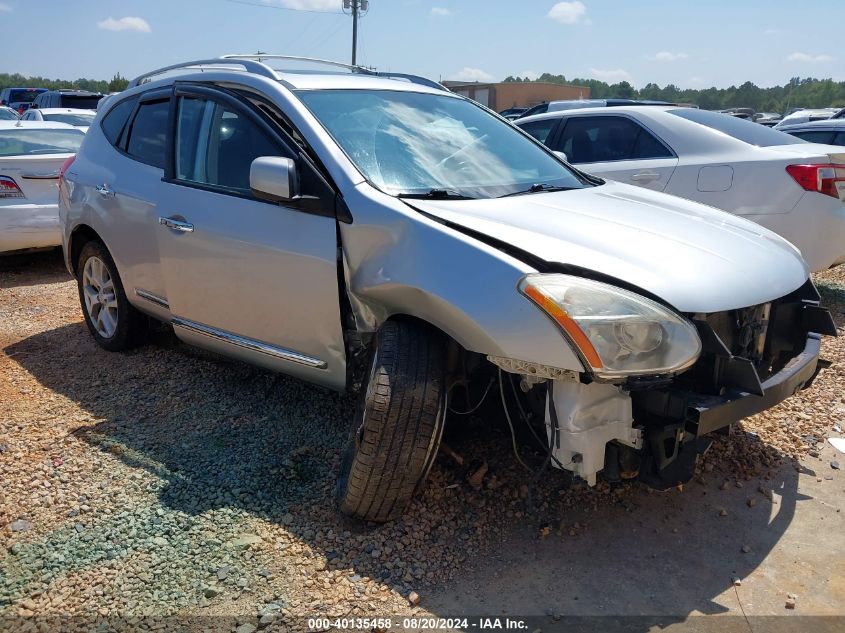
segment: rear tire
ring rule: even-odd
[[[393,320],[384,324],[377,335],[366,387],[359,397],[359,401],[341,468],[336,494],[338,505],[344,514],[367,521],[384,522],[398,518],[424,483],[438,450],[443,429],[445,413],[445,348],[443,336],[431,329],[409,321]]]
[[[146,318],[128,302],[122,283],[113,260],[105,246],[99,241],[93,240],[86,243],[81,250],[77,264],[77,279],[80,301],[86,325],[97,343],[103,348],[109,351],[120,351],[132,348],[143,342],[148,329]]]

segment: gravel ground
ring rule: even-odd
[[[63,625],[87,630],[94,618],[119,618],[130,627],[167,628],[166,616],[184,616],[187,628],[231,630],[248,633],[257,628],[304,630],[307,615],[354,616],[425,614],[427,592],[444,591],[478,566],[503,540],[529,525],[534,538],[575,536],[587,527],[569,519],[572,510],[622,504],[641,489],[639,485],[568,487],[563,473],[547,472],[530,491],[501,429],[482,433],[484,420],[476,418],[448,438],[449,444],[469,461],[484,460],[489,468],[480,487],[470,486],[464,469],[442,453],[424,493],[401,520],[381,526],[361,526],[337,515],[330,497],[352,406],[348,398],[184,346],[164,331],[151,344],[127,354],[111,354],[98,348],[83,326],[75,288],[56,253],[0,258],[0,491],[0,616],[64,616]],[[824,340],[823,355],[833,363],[812,386],[774,409],[745,421],[730,437],[719,439],[701,467],[709,472],[719,468],[739,481],[761,479],[785,460],[813,458],[821,442],[845,423],[845,337]],[[841,331],[845,322],[845,271],[845,267],[815,276]]]

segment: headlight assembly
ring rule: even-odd
[[[612,380],[631,376],[673,374],[684,370],[693,364],[701,352],[701,343],[695,327],[689,321],[661,304],[631,292],[606,284],[582,278],[561,274],[529,274],[520,281],[519,290],[556,322],[596,377],[603,380]]]

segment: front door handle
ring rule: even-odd
[[[631,180],[635,182],[651,182],[657,180],[661,177],[659,173],[647,171],[642,171],[644,172],[639,172],[631,176]]]
[[[101,195],[105,197],[114,197],[115,195],[114,191],[109,188],[107,184],[96,185],[96,191]]]
[[[194,225],[184,221],[172,218],[158,217],[159,224],[180,232],[194,232]]]

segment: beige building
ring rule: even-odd
[[[575,86],[543,82],[513,82],[491,83],[448,81],[441,82],[453,92],[466,96],[496,111],[500,111],[513,107],[529,107],[543,102],[559,100],[586,99],[590,98],[590,87]]]

